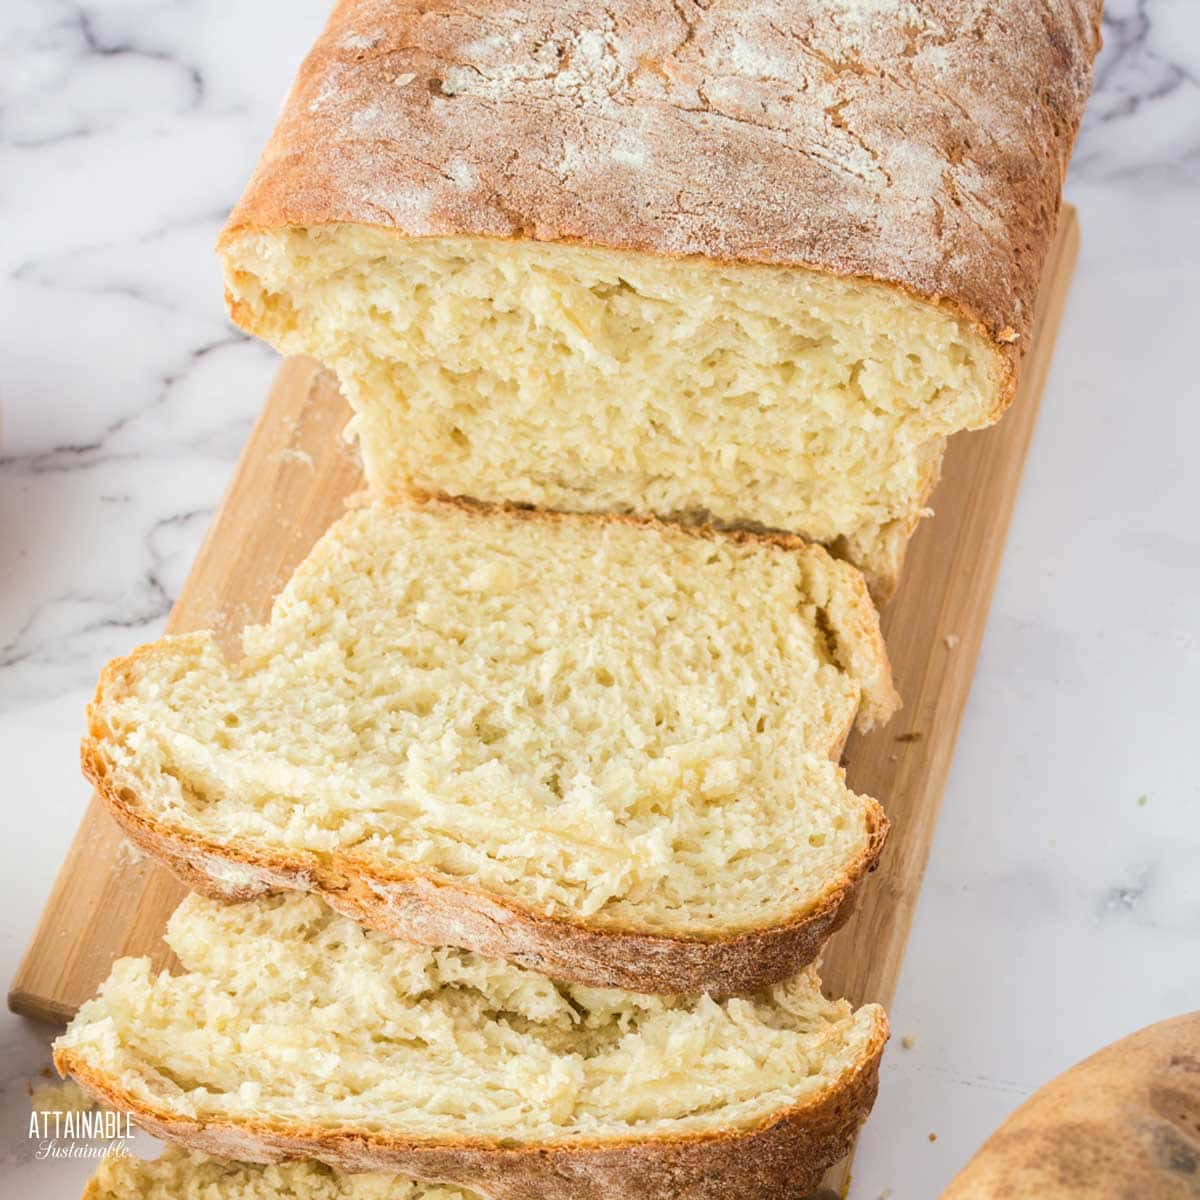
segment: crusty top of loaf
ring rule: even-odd
[[[884,280],[959,309],[1014,354],[1029,325],[1043,259],[1053,233],[1063,175],[1087,93],[1099,36],[1099,0],[742,0],[489,0],[340,0],[295,83],[273,137],[222,238],[260,227],[367,222],[410,236],[472,236],[564,241],[661,254],[800,266]]]

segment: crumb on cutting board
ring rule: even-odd
[[[146,855],[142,850],[126,837],[123,837],[117,848],[115,857],[117,865],[132,867],[145,861]]]
[[[901,1039],[901,1045],[903,1049],[910,1050],[914,1048],[916,1044],[916,1039],[914,1035],[906,1034]]]
[[[947,649],[952,650],[957,647],[960,641],[959,635],[951,633],[944,636],[944,643]]]

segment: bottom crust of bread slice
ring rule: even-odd
[[[252,1163],[308,1157],[345,1171],[388,1171],[474,1190],[499,1200],[800,1200],[846,1150],[873,1102],[887,1023],[881,1008],[825,999],[813,967],[754,995],[719,1000],[707,995],[656,996],[558,983],[528,968],[453,948],[430,948],[380,935],[336,914],[314,896],[286,895],[232,904],[190,896],[169,922],[167,940],[183,972],[151,974],[149,959],[123,959],[55,1045],[55,1064],[104,1105],[129,1113],[147,1130],[191,1149]]]
[[[874,609],[858,571],[798,539],[697,531],[637,519],[536,514],[428,501],[355,509],[328,531],[276,601],[269,624],[245,629],[239,655],[228,655],[208,632],[169,637],[107,667],[90,710],[84,769],[129,835],[200,891],[233,899],[285,889],[316,891],[342,912],[393,935],[508,957],[574,981],[648,991],[745,992],[778,981],[814,958],[880,853],[888,822],[875,800],[852,793],[834,761],[851,726],[885,719],[897,704]]]

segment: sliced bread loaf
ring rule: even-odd
[[[123,1155],[106,1157],[88,1183],[81,1200],[480,1200],[456,1187],[426,1184],[387,1172],[344,1173],[312,1160],[295,1160],[266,1165],[239,1162],[169,1145],[158,1159],[150,1161]]]
[[[434,503],[354,510],[327,533],[278,599],[269,624],[245,630],[241,658],[227,657],[208,632],[167,638],[107,667],[90,710],[84,768],[128,834],[200,890],[237,899],[283,887],[317,891],[339,910],[394,935],[519,959],[565,979],[651,991],[742,991],[779,980],[813,958],[882,848],[887,822],[877,802],[850,792],[833,760],[856,715],[864,726],[887,716],[896,704],[876,615],[856,570],[795,539],[705,534],[638,520],[525,514]]]
[[[356,418],[369,483],[382,491],[422,491],[585,511],[627,511],[767,525],[826,542],[862,566],[880,596],[893,588],[907,538],[924,509],[948,434],[992,423],[1011,400],[1099,39],[1101,0],[997,0],[881,5],[799,0],[693,2],[542,0],[481,6],[468,0],[341,0],[300,73],[262,160],[220,240],[233,319],[287,353],[311,353],[336,370]]]
[[[150,1132],[206,1153],[264,1162],[286,1157],[311,1157],[344,1170],[388,1170],[479,1190],[494,1200],[730,1200],[799,1200],[845,1150],[873,1100],[887,1025],[881,1008],[824,999],[813,967],[766,991],[721,1002],[707,995],[652,996],[559,984],[527,968],[456,949],[426,947],[386,937],[335,914],[315,897],[291,895],[230,904],[189,896],[169,923],[167,939],[184,972],[152,974],[148,959],[123,959],[55,1045],[55,1064],[103,1104],[132,1114]]]

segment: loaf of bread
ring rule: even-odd
[[[246,629],[240,654],[226,655],[208,632],[171,637],[108,665],[90,710],[84,768],[130,837],[204,891],[236,899],[283,887],[318,891],[342,912],[394,935],[519,959],[562,978],[647,991],[742,991],[775,982],[812,960],[880,851],[888,823],[876,801],[850,792],[835,761],[851,723],[881,720],[897,704],[874,608],[855,569],[796,539],[712,533],[627,518],[518,513],[443,502],[354,509],[325,535],[277,600],[269,625]]]
[[[1040,1200],[1193,1200],[1200,1195],[1200,1011],[1154,1024],[1103,1049],[1041,1088],[1004,1122],[945,1191],[941,1200],[1012,1200],[1024,1196]]]
[[[237,1162],[169,1145],[158,1159],[150,1161],[123,1155],[107,1155],[87,1185],[81,1200],[481,1200],[455,1187],[427,1184],[386,1172],[344,1173],[311,1160],[296,1160],[267,1165]]]
[[[880,598],[894,587],[904,548],[936,479],[946,436],[992,423],[1011,400],[1099,38],[1100,0],[898,0],[860,5],[822,0],[545,2],[341,0],[300,74],[261,162],[219,241],[233,319],[288,354],[311,354],[335,369],[352,407],[369,483],[383,493],[419,491],[580,511],[634,512],[787,530],[827,544],[862,567]]]
[[[873,1100],[887,1025],[881,1008],[824,999],[812,967],[767,991],[721,1001],[706,995],[651,996],[555,983],[538,972],[461,950],[428,948],[383,936],[335,914],[315,897],[290,895],[231,904],[189,896],[169,923],[167,939],[184,972],[152,974],[148,958],[119,960],[97,998],[86,1003],[55,1047],[55,1064],[104,1105],[130,1113],[145,1129],[195,1150],[251,1162],[307,1156],[344,1170],[382,1170],[461,1185],[498,1200],[798,1200],[844,1152]]]

